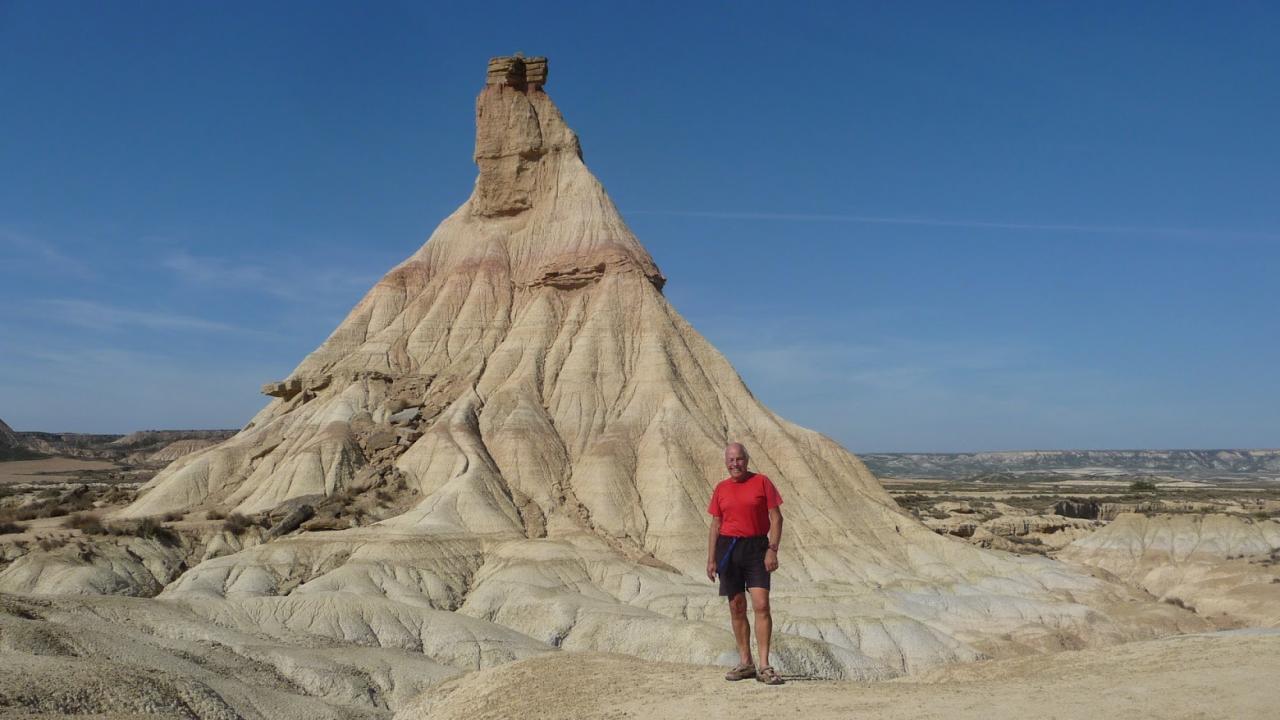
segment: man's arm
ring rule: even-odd
[[[765,555],[765,566],[767,571],[772,572],[778,568],[778,548],[782,534],[783,518],[779,507],[769,508],[770,527],[768,535],[769,548]]]
[[[722,518],[713,516],[712,519],[709,532],[707,552],[707,566],[706,570],[708,578],[714,583],[717,571],[717,563],[715,557],[716,543],[721,526]]]

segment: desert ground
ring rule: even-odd
[[[1271,680],[1280,669],[1280,525],[1274,519],[1278,490],[1268,477],[1222,484],[1165,479],[1153,490],[1132,490],[1143,478],[1110,471],[1083,475],[1088,494],[1065,476],[885,478],[882,483],[907,511],[952,540],[1093,568],[1123,580],[1144,596],[1206,619],[1206,630],[1114,645],[948,665],[876,683],[828,680],[791,672],[782,688],[723,681],[721,665],[668,662],[594,651],[539,652],[465,673],[402,655],[403,672],[421,674],[416,680],[383,680],[384,710],[369,709],[347,716],[411,718],[730,718],[766,718],[794,712],[817,718],[873,717],[886,718],[1091,718],[1107,713],[1146,718],[1266,718],[1280,700],[1280,691]],[[70,606],[52,596],[3,593],[8,614],[0,613],[0,654],[7,670],[0,684],[0,717],[250,717],[214,697],[264,693],[228,668],[245,660],[276,679],[268,698],[253,701],[284,718],[295,704],[323,717],[333,710],[305,702],[340,671],[330,660],[302,661],[295,653],[282,673],[279,657],[263,661],[264,650],[246,652],[243,639],[200,628],[198,617],[158,617],[122,632],[101,626],[104,619],[145,616],[149,611],[98,606],[88,597]],[[5,552],[0,574],[24,554],[71,552],[75,563],[87,552],[107,553],[93,541],[98,530],[72,520],[89,515],[104,521],[133,500],[141,483],[157,470],[114,461],[55,458],[1,463],[0,516],[17,518],[19,509],[53,501],[51,516],[19,520],[24,532],[0,536]],[[1207,523],[1231,542],[1210,553],[1140,559],[1127,532],[1123,564],[1096,548],[1097,537],[1114,524],[1184,522],[1183,534]],[[153,545],[196,561],[197,538],[223,531],[227,521],[193,513],[163,521],[152,538],[134,536],[137,530],[123,527],[114,542]],[[1275,533],[1253,547],[1241,528],[1271,528]],[[239,531],[249,545],[265,535],[265,529],[253,523]],[[1153,588],[1151,580],[1177,570],[1180,582]],[[320,659],[341,645],[322,649],[305,640]],[[1056,510],[1097,515],[1086,519],[1054,514]],[[181,575],[181,563],[173,565],[171,582]],[[333,701],[333,688],[318,693]],[[194,634],[206,638],[188,647]]]
[[[126,472],[127,469],[109,461],[57,457],[34,460],[0,462],[0,485],[65,483],[78,481],[89,482],[99,481],[102,471],[112,470]]]
[[[726,683],[716,669],[698,666],[640,662],[625,656],[565,653],[520,662],[468,676],[442,686],[438,697],[400,714],[396,718],[491,719],[520,717],[581,718],[765,719],[782,717],[841,718],[876,718],[886,720],[1011,720],[1034,717],[1050,720],[1083,720],[1101,717],[1184,719],[1273,717],[1280,693],[1272,680],[1280,669],[1280,631],[1258,631],[1174,637],[1098,650],[1073,651],[949,667],[922,676],[875,683],[794,680],[785,686],[769,687],[750,681]]]

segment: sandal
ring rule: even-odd
[[[785,683],[783,679],[772,666],[765,666],[760,668],[756,674],[757,681],[769,685],[780,685]]]
[[[725,679],[729,681],[735,681],[753,678],[757,676],[756,670],[753,664],[749,663],[745,663],[737,666],[732,669],[725,674]]]

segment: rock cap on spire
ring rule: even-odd
[[[491,58],[488,63],[486,84],[509,86],[522,91],[528,90],[540,91],[546,83],[548,71],[547,57],[536,57],[526,58],[519,52],[512,56],[503,56]]]

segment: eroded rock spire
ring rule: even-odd
[[[788,499],[786,561],[775,575],[779,669],[826,677],[877,677],[992,653],[1127,636],[1133,608],[1112,617],[1091,609],[1124,598],[1102,581],[1038,561],[998,555],[942,538],[902,512],[860,461],[829,438],[780,418],[753,396],[726,358],[687,323],[661,293],[662,275],[580,156],[578,140],[547,95],[545,61],[518,57],[493,60],[476,105],[476,185],[471,198],[441,223],[426,243],[376,284],[324,343],[304,359],[285,382],[267,387],[272,399],[235,438],[172,463],[122,515],[133,518],[195,509],[276,516],[306,502],[318,513],[297,530],[255,546],[220,545],[163,591],[168,599],[200,599],[202,610],[256,629],[272,621],[339,640],[408,647],[445,658],[439,645],[461,636],[483,656],[506,661],[517,643],[629,653],[653,659],[705,662],[735,651],[703,563],[711,487],[724,473],[723,446],[740,440]]]
[[[546,77],[546,59],[511,56],[490,59],[487,83],[477,99],[475,160],[479,169],[475,196],[471,204],[472,213],[486,217],[514,215],[530,209],[540,194],[554,200],[554,188],[550,187],[561,170],[559,154],[570,153],[581,161],[581,152],[577,137],[564,122],[558,110],[542,90]]]

